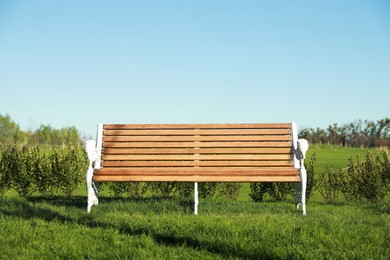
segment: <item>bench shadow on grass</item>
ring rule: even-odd
[[[233,244],[215,243],[205,240],[200,240],[187,236],[164,234],[148,228],[135,228],[130,226],[127,221],[123,221],[116,225],[110,223],[95,220],[93,215],[87,215],[84,211],[76,217],[68,216],[62,214],[56,211],[44,206],[44,204],[49,204],[55,206],[64,206],[72,208],[77,208],[85,210],[85,197],[31,197],[29,198],[10,198],[8,199],[0,198],[0,214],[12,217],[22,218],[27,220],[38,219],[50,222],[60,222],[64,224],[72,224],[76,223],[89,228],[100,228],[114,230],[118,230],[121,234],[131,236],[138,236],[147,235],[153,238],[156,244],[172,247],[191,247],[189,248],[204,250],[222,257],[232,258],[246,258],[253,259],[257,258],[268,259],[275,258],[268,252],[247,252],[236,249]],[[119,200],[124,202],[135,201],[140,201],[144,203],[151,201],[156,202],[156,198],[137,199],[123,198],[119,198]],[[186,211],[193,207],[192,203],[185,201],[179,203]],[[118,201],[118,198],[104,198],[108,201],[114,200]],[[160,198],[161,201],[170,200],[169,198]]]

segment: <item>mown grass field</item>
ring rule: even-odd
[[[225,199],[200,199],[199,216],[192,215],[193,203],[191,198],[170,198],[166,199],[152,198],[138,199],[101,197],[99,206],[93,208],[90,215],[86,215],[86,199],[84,191],[73,197],[45,197],[35,196],[23,199],[11,192],[0,199],[0,259],[80,259],[84,258],[101,259],[297,259],[390,259],[390,204],[388,199],[380,204],[340,202],[336,204],[326,205],[319,195],[315,196],[308,202],[308,216],[303,217],[300,211],[295,209],[293,199],[282,202],[267,201],[260,203],[250,202],[245,186],[238,201],[229,201]],[[317,150],[317,174],[325,164],[331,164],[335,167],[346,167],[348,158],[358,153],[365,156],[365,150],[322,145],[309,149],[309,155]]]

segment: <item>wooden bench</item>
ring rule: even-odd
[[[297,127],[295,123],[274,123],[270,124],[98,124],[97,142],[92,140],[86,141],[86,149],[90,162],[87,174],[88,206],[87,211],[90,212],[92,205],[98,205],[97,189],[94,182],[154,182],[195,182],[195,200],[194,213],[197,214],[198,200],[198,182],[297,182],[297,208],[302,205],[303,214],[306,214],[305,204],[306,172],[304,165],[305,154],[308,147],[306,140],[297,138]]]

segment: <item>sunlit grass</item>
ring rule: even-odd
[[[192,201],[173,199],[114,199],[106,197],[101,199],[101,205],[92,209],[90,216],[85,213],[85,201],[83,197],[68,198],[60,197],[50,198],[34,197],[26,199],[15,197],[9,198],[0,198],[0,220],[2,257],[7,259],[22,258],[150,258],[165,259],[177,258],[186,259],[251,258],[305,258],[309,259],[332,258],[387,259],[390,255],[390,204],[384,203],[379,205],[363,204],[352,204],[326,205],[322,203],[312,203],[307,217],[303,217],[289,202],[266,202],[262,203],[242,202],[233,202],[225,200],[202,200],[199,216],[192,215]]]

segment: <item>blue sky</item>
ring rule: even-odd
[[[219,123],[252,122],[297,122],[300,128],[317,127],[325,128],[332,123],[345,124],[359,119],[375,121],[390,116],[390,1],[331,1],[243,1],[216,0],[198,1],[64,1],[17,1],[0,0],[0,114],[8,114],[25,130],[38,128],[42,123],[57,128],[75,125],[83,134],[94,136],[97,123]]]

